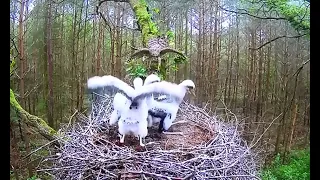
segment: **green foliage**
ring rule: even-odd
[[[272,9],[276,11],[289,21],[293,28],[299,32],[302,32],[307,34],[308,36],[310,33],[310,9],[306,2],[302,4],[298,4],[292,1],[288,0],[267,0],[263,1],[269,9]],[[258,10],[259,6],[253,7],[255,6],[251,6],[248,11],[252,14],[253,10],[254,9]],[[262,3],[259,1],[253,1],[253,4],[257,4]]]
[[[309,34],[310,26],[310,19],[308,18],[310,15],[310,9],[305,7],[306,6],[298,6],[290,4],[288,4],[288,1],[282,1],[274,1],[274,3],[279,11],[290,23],[297,31],[304,31]],[[271,1],[273,0],[268,0]]]
[[[33,177],[26,179],[29,180],[36,180],[38,177],[35,175],[31,176]]]
[[[127,67],[126,71],[130,76],[135,77],[146,77],[147,75],[147,71],[143,64],[137,63],[133,62],[135,61],[130,61],[132,62],[127,63]]]
[[[166,34],[170,42],[174,37],[174,35],[173,31],[170,30],[166,32]]]
[[[45,114],[46,110],[46,100],[40,97],[39,96],[39,100],[37,104],[36,105],[36,110],[37,108],[39,115],[40,113],[40,118],[42,113],[44,115]],[[44,117],[46,116],[42,116]]]
[[[181,56],[178,56],[174,58],[174,64],[177,65],[182,64],[187,62],[187,59],[185,57]]]
[[[160,12],[160,9],[158,8],[154,8],[152,9],[154,13],[155,12],[157,14],[161,13]]]
[[[283,161],[282,157],[278,154],[273,161],[270,167],[267,167],[262,173],[262,179],[265,180],[305,180],[310,179],[310,152],[309,148],[305,150],[298,150],[292,151],[288,156],[288,158],[287,162],[283,163],[281,162]]]

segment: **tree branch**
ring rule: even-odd
[[[19,57],[19,60],[20,58],[19,54],[20,56],[20,53],[13,39],[13,38],[10,37],[10,38],[15,49],[17,53],[17,56],[13,58]]]
[[[99,9],[103,2],[107,2],[105,1],[100,1],[96,7],[96,11],[95,9],[97,15],[99,15],[103,20],[106,26],[107,25],[109,27],[109,31],[112,32],[112,27],[111,26],[106,19],[102,13],[102,12],[99,11]]]
[[[303,35],[291,36],[287,36],[285,35],[277,37],[263,44],[257,48],[253,48],[251,47],[248,49],[254,50],[258,50],[274,41],[278,40],[278,39],[286,37],[287,38],[297,38],[307,35],[305,34],[301,34]]]
[[[103,0],[99,1],[99,5],[98,3],[99,7],[103,2],[130,2],[127,0]]]
[[[105,23],[109,28],[110,31],[112,32],[111,24],[113,27],[124,28],[128,28],[126,29],[141,31],[141,29],[137,28],[133,28],[126,26],[121,26],[114,24],[112,21],[107,21],[109,20],[110,20],[109,16],[107,16],[108,18],[108,20],[106,18],[103,14],[103,13],[99,11],[99,9],[102,4],[103,3],[108,1],[111,2],[109,1],[118,2],[129,2],[126,0],[102,0],[104,1],[99,1],[98,5],[96,7],[96,14],[97,14],[102,18]]]
[[[310,61],[310,59],[308,60],[303,63],[302,64],[293,75],[293,76],[297,75],[297,77],[305,65],[309,63]]]
[[[293,95],[290,101],[290,103],[288,107],[286,109],[284,113],[288,113],[287,112],[291,107],[295,98],[297,85],[298,83],[298,77],[301,71],[304,67],[306,64],[310,62],[310,59],[308,60],[303,63],[302,64],[292,76],[293,78],[295,75],[295,79],[294,86]],[[288,79],[288,80],[289,81],[291,78]]]
[[[219,7],[219,8],[225,11],[238,14],[247,15],[248,15],[255,18],[262,19],[266,19],[281,20],[287,20],[286,18],[280,17],[262,17],[251,14],[246,11],[247,10],[241,9],[242,10],[246,12],[235,11],[226,9],[220,6]]]

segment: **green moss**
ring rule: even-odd
[[[20,106],[20,105],[16,100],[13,92],[11,88],[10,91],[10,104],[14,106],[13,107],[20,111],[24,109]]]
[[[147,5],[145,1],[146,0],[139,0],[138,2],[134,2],[133,9],[136,15],[138,20],[138,24],[140,25],[142,33],[142,41],[145,46],[147,42],[150,38],[151,38],[159,35],[159,31],[157,26],[151,19],[151,14],[148,13],[147,9]]]
[[[35,127],[41,130],[43,131],[41,132],[47,132],[48,134],[48,135],[52,136],[56,135],[56,131],[54,129],[47,125],[47,123],[42,119],[36,116],[30,114],[22,108],[15,98],[14,94],[12,89],[10,89],[10,105],[17,110],[19,114],[20,114],[25,118],[28,120],[27,124],[30,124]]]

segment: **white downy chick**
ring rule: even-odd
[[[118,120],[118,125],[119,129],[118,130],[121,136],[120,139],[120,143],[124,143],[125,136],[129,134],[132,134],[140,138],[139,139],[140,146],[145,146],[143,142],[143,138],[147,137],[148,132],[147,125],[147,118],[148,114],[147,107],[146,99],[143,100],[141,100],[139,105],[125,110],[122,114],[119,121]]]
[[[111,114],[109,123],[110,125],[114,125],[120,118],[123,111],[123,109],[128,109],[131,101],[125,96],[121,93],[117,93],[114,97],[113,104],[113,110]],[[140,77],[134,79],[133,84],[135,89],[139,88],[143,85],[143,81]]]

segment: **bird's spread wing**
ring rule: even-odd
[[[143,86],[141,89],[137,90],[136,95],[133,99],[132,102],[135,103],[133,102],[137,103],[140,100],[148,97],[152,97],[155,94],[159,94],[164,95],[171,98],[179,101],[183,99],[185,93],[181,87],[179,85],[165,81],[160,81],[162,82],[158,82]]]
[[[87,83],[88,89],[89,90],[92,92],[96,92],[100,94],[100,95],[104,95],[99,93],[109,94],[107,95],[113,96],[117,93],[121,93],[122,94],[127,98],[131,100],[134,96],[135,98],[135,90],[131,86],[119,79],[115,77],[110,75],[106,75],[101,77],[97,76],[90,78],[89,78]]]
[[[166,47],[167,48],[163,48],[160,52],[160,56],[164,55],[164,54],[168,53],[172,52],[170,53],[175,53],[186,58],[184,54],[172,48]]]
[[[151,83],[160,82],[161,81],[160,77],[154,74],[149,74],[151,75],[147,76],[144,82],[144,85],[153,84]]]
[[[150,53],[149,54],[149,49],[147,48],[142,48],[132,54],[130,57],[130,59],[135,58],[140,58],[144,56],[145,55],[149,55]]]

